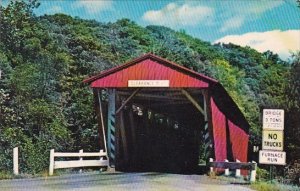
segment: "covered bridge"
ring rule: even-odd
[[[211,157],[219,161],[227,160],[232,161],[239,160],[243,162],[247,162],[249,131],[249,125],[245,118],[232,99],[218,81],[152,54],[146,54],[127,63],[103,72],[84,80],[94,90],[96,111],[99,121],[99,129],[101,137],[100,146],[107,151],[111,167],[115,166],[117,170],[156,171],[183,172],[195,169],[199,161],[199,156]]]

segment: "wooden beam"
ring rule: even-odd
[[[204,115],[205,115],[205,112],[204,111],[194,98],[185,90],[183,89],[181,90],[182,92],[193,105]]]
[[[181,105],[192,104],[188,101],[175,101],[177,102],[173,101],[174,102],[163,102],[152,104],[148,104],[153,107],[158,107],[170,105]]]
[[[204,115],[204,121],[207,122],[208,121],[208,117],[207,112],[208,112],[207,107],[208,107],[206,102],[208,101],[205,99],[204,93],[202,94],[203,96],[203,101]]]
[[[108,89],[108,101],[107,120],[107,140],[108,152],[110,159],[110,165],[115,167],[117,154],[118,144],[118,130],[116,124],[117,126],[117,120],[115,115],[116,101],[116,93],[115,89]]]
[[[155,92],[153,93],[162,92],[176,92],[180,91],[180,88],[164,88],[160,87],[158,88],[152,87],[154,88],[150,87],[152,88],[145,88],[144,87],[143,92],[150,92],[148,93]],[[129,88],[128,88],[129,90],[131,89]]]
[[[139,98],[154,99],[156,99],[160,101],[165,100],[187,100],[182,97],[175,97],[170,94],[170,96],[166,95],[159,95],[147,94],[143,93],[139,93],[134,97]],[[120,95],[129,95],[129,93],[125,92],[119,92]]]
[[[137,93],[142,89],[140,88],[136,89],[122,104],[116,111],[116,114],[118,114],[125,106]]]
[[[122,149],[121,143],[122,145],[121,138],[121,132],[120,134],[121,128],[121,115],[119,114],[114,113],[115,119],[115,154],[115,169],[118,170],[122,168],[122,161],[123,163],[121,156],[122,156],[121,153],[122,152],[121,147]],[[115,98],[115,108],[117,108],[121,105],[121,101],[120,96],[118,91],[116,91]]]
[[[102,136],[105,131],[103,133],[103,127],[101,121],[100,111],[98,97],[97,89],[93,89],[94,101],[94,108],[96,112],[98,128],[99,140],[99,147],[101,148],[105,148],[105,144],[104,137]]]
[[[239,163],[235,162],[209,162],[208,166],[216,168],[220,168],[227,169],[227,168],[233,170],[237,169],[252,170],[256,169],[256,164],[254,163],[247,163],[243,162]]]
[[[211,153],[210,153],[213,158],[215,157],[214,142],[213,126],[212,119],[211,100],[210,102],[211,97],[210,93],[208,89],[203,89],[202,92],[203,95],[205,100],[206,108],[207,117],[208,127],[209,135],[212,146],[211,151],[213,152]]]
[[[101,96],[100,98],[101,94],[99,89],[98,88],[97,93],[98,100],[100,115],[101,124],[102,128],[102,131],[104,143],[104,150],[107,154],[107,145],[105,131],[103,116],[103,113],[101,101]]]
[[[209,160],[208,159],[210,156],[211,151],[210,146],[212,137],[210,136],[208,120],[208,107],[206,98],[205,93],[204,89],[203,91],[202,89],[203,100],[204,114],[205,112],[204,117],[204,141],[205,147],[204,145],[205,151],[204,149],[205,155],[206,160]]]

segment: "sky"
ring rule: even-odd
[[[169,27],[175,30],[184,30],[188,34],[206,41],[213,43],[221,42],[226,43],[231,42],[243,46],[249,46],[261,52],[270,50],[278,54],[282,59],[286,60],[290,57],[290,53],[300,50],[300,9],[297,5],[296,0],[200,0],[196,1],[188,0],[177,1],[167,0],[117,0],[113,1],[105,0],[40,0],[41,4],[39,8],[35,10],[36,15],[62,13],[86,19],[94,19],[101,22],[113,22],[122,18],[127,18],[142,26],[155,25],[161,25]]]

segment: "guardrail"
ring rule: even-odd
[[[256,175],[257,163],[254,161],[248,163],[242,162],[241,163],[238,159],[236,162],[228,162],[228,160],[226,160],[223,162],[219,162],[215,161],[215,163],[211,157],[209,160],[208,166],[210,167],[210,172],[214,172],[214,168],[218,168],[225,169],[225,175],[228,176],[229,176],[229,170],[235,170],[235,176],[237,177],[241,176],[240,173],[240,171],[241,169],[250,171],[250,176],[249,181],[251,182],[255,182],[256,180]]]
[[[49,175],[53,175],[54,169],[70,168],[85,167],[97,166],[104,167],[108,167],[109,163],[107,155],[107,153],[102,150],[99,151],[101,152],[91,152],[83,153],[83,150],[80,150],[79,153],[69,153],[55,152],[53,148],[50,151],[50,156]],[[55,157],[76,157],[80,159],[78,160],[58,161],[55,161]],[[99,160],[83,160],[83,157],[99,157]]]

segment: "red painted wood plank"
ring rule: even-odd
[[[156,63],[155,63],[149,59],[148,58],[147,62],[149,69],[149,74],[148,78],[149,76],[148,80],[155,80],[154,75],[155,77],[156,70],[155,72],[155,67]]]
[[[248,147],[248,143],[249,137],[243,130],[229,120],[228,121],[230,135],[231,145],[232,143],[233,159],[235,160],[237,159],[241,161],[242,162],[247,162]]]
[[[226,133],[226,119],[225,115],[221,112],[215,103],[213,98],[211,98],[211,102],[212,118],[213,130],[214,144],[214,148],[216,161],[224,161],[226,158],[227,160],[227,152]]]
[[[128,72],[128,68],[127,68],[123,70],[123,74],[122,79],[123,83],[122,84],[123,87],[127,87],[128,85],[128,81],[129,77]]]

